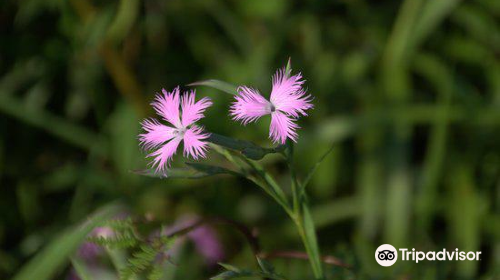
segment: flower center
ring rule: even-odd
[[[270,112],[271,113],[275,112],[276,110],[276,106],[270,102],[269,102],[266,107],[266,110]]]
[[[174,130],[173,134],[177,136],[178,137],[182,137],[180,138],[184,137],[185,131],[186,133],[186,128],[181,128]]]

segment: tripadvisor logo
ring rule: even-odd
[[[391,266],[397,261],[398,257],[398,253],[396,249],[396,248],[389,244],[383,244],[378,247],[375,253],[375,258],[378,264],[385,267],[390,266]]]
[[[402,261],[413,261],[417,263],[424,260],[433,261],[463,261],[467,260],[472,261],[479,261],[482,252],[478,251],[475,252],[471,251],[467,252],[456,249],[451,251],[444,249],[440,251],[429,251],[427,252],[417,251],[414,249],[410,250],[406,248],[400,248],[399,251]],[[375,252],[375,258],[378,264],[382,266],[391,266],[397,261],[398,257],[398,250],[390,244],[384,244],[379,246]]]

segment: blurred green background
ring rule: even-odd
[[[158,90],[210,78],[257,87],[264,93],[270,90],[271,75],[291,57],[293,70],[303,72],[309,92],[315,97],[315,108],[308,117],[301,119],[300,142],[296,145],[300,177],[333,142],[336,148],[320,167],[309,188],[313,217],[317,225],[322,254],[335,256],[352,265],[352,270],[325,265],[329,279],[499,279],[500,261],[500,0],[416,0],[394,1],[339,0],[335,1],[237,0],[132,0],[110,1],[69,0],[8,0],[0,2],[0,279],[8,279],[63,230],[82,221],[98,207],[120,199],[134,215],[144,215],[170,225],[184,215],[219,216],[236,220],[258,230],[263,250],[303,250],[299,238],[283,211],[250,182],[226,176],[197,180],[161,180],[134,175],[129,171],[147,167],[137,141],[141,119],[154,115],[148,104]],[[268,146],[268,120],[243,128],[227,116],[230,95],[200,86],[197,96],[209,96],[216,102],[202,122],[208,130]],[[401,262],[390,268],[381,268],[373,258],[375,248],[384,243],[420,250],[447,250],[482,251],[482,261]],[[206,266],[193,248],[186,245],[167,279],[206,279],[220,271],[220,267]],[[255,265],[248,245],[238,233],[224,226],[216,228],[225,250],[224,262],[246,267]],[[271,261],[280,272],[292,279],[312,279],[307,261],[277,259]],[[287,170],[278,157],[269,156],[263,162],[285,184]],[[53,279],[66,279],[71,266],[63,262]]]

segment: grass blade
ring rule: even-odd
[[[23,106],[22,102],[13,97],[9,97],[4,93],[0,93],[0,112],[10,116],[30,125],[31,125],[46,131],[54,135],[75,146],[88,150],[94,150],[100,154],[105,154],[98,145],[100,141],[98,135],[87,129],[48,112],[40,110],[38,111],[28,110]]]
[[[226,82],[214,79],[210,79],[208,80],[200,81],[188,84],[187,86],[192,86],[190,87],[199,86],[206,86],[217,89],[229,94],[234,95],[238,94],[237,90],[237,86],[230,84]]]
[[[76,272],[76,273],[81,280],[92,280],[90,274],[86,265],[83,261],[78,258],[71,258],[71,263],[74,268]]]
[[[210,176],[222,174],[227,174],[237,176],[244,176],[239,173],[235,171],[219,166],[215,166],[206,164],[191,162],[186,162],[186,166],[187,165],[199,172],[206,175],[206,176]]]
[[[279,145],[273,148],[264,148],[257,145],[251,142],[232,138],[217,134],[212,133],[208,139],[207,137],[207,141],[220,146],[241,152],[245,156],[250,159],[255,160],[259,160],[268,154],[277,153],[281,152],[285,149],[285,145]]]
[[[312,178],[317,169],[328,155],[332,152],[334,148],[336,143],[333,143],[330,148],[323,154],[309,171],[306,176],[304,180],[300,186],[299,195],[302,196],[304,195],[306,187]]]
[[[57,273],[69,260],[70,255],[74,253],[78,247],[85,239],[90,232],[97,226],[118,213],[123,208],[115,204],[111,204],[102,208],[80,225],[66,230],[60,236],[56,238],[47,246],[27,263],[21,269],[14,277],[13,280],[26,280],[39,279],[37,280],[53,279]]]
[[[139,175],[151,177],[155,178],[184,179],[196,179],[208,177],[223,174],[227,174],[237,176],[245,176],[237,172],[220,166],[191,162],[186,162],[185,164],[190,168],[173,168],[169,169],[166,175],[159,173],[152,169],[136,170],[130,171],[133,173]]]
[[[303,218],[303,228],[304,232],[302,233],[306,249],[310,258],[310,261],[313,268],[314,273],[317,278],[321,278],[323,274],[322,270],[322,266],[320,257],[320,253],[317,240],[314,223],[308,208],[306,204],[302,204]]]

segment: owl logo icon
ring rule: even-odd
[[[397,261],[397,257],[398,257],[396,248],[389,244],[384,244],[380,246],[379,246],[375,252],[375,259],[379,265],[386,267],[391,266]]]
[[[393,260],[395,256],[394,252],[392,251],[387,250],[383,250],[378,252],[378,256],[379,260]]]

